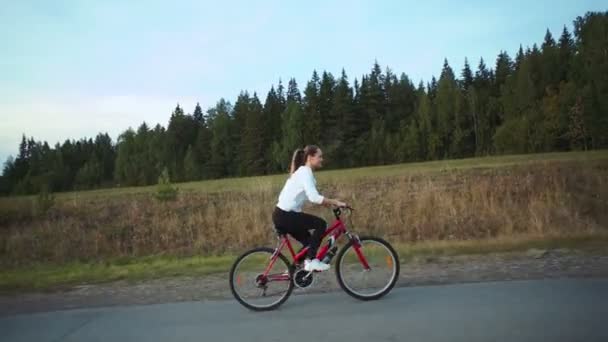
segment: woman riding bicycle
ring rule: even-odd
[[[290,166],[290,176],[287,180],[279,196],[277,205],[273,213],[273,222],[277,230],[283,233],[287,233],[304,245],[309,247],[304,264],[305,271],[321,271],[328,270],[331,266],[320,261],[316,257],[317,251],[321,242],[322,236],[326,229],[326,222],[322,218],[302,212],[302,206],[306,200],[319,205],[344,207],[348,204],[338,200],[327,198],[319,194],[316,188],[316,181],[312,172],[322,167],[323,157],[321,149],[314,145],[309,145],[302,149],[298,149],[294,152]],[[312,236],[308,230],[314,230]]]

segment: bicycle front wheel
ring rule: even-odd
[[[400,268],[398,255],[390,244],[382,239],[374,237],[360,237],[358,241],[353,239],[342,248],[337,256],[336,269],[337,280],[341,288],[347,293],[353,297],[362,300],[371,300],[378,299],[387,294],[394,286],[398,279]]]
[[[247,251],[238,258],[233,265],[230,272],[230,286],[232,293],[239,303],[248,308],[255,311],[262,311],[273,310],[285,302],[293,290],[294,285],[292,279],[292,274],[290,265],[285,255],[279,254],[272,265],[272,257],[274,253],[273,249],[265,247],[260,247]]]

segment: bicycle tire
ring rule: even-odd
[[[269,306],[256,306],[249,303],[239,295],[234,285],[234,274],[239,263],[246,257],[251,254],[259,252],[266,252],[272,255],[275,251],[274,249],[267,247],[258,247],[249,250],[240,255],[233,264],[230,271],[229,282],[231,291],[236,300],[245,307],[253,311],[268,311],[276,309],[286,301],[290,296],[294,288],[293,277],[293,268],[289,261],[283,254],[279,254],[277,261],[280,259],[287,267],[289,271],[290,279],[287,291],[283,297],[277,302]]]
[[[347,243],[339,252],[336,259],[336,275],[339,286],[349,295],[357,299],[365,301],[378,299],[389,293],[395,285],[399,277],[400,266],[398,254],[390,244],[382,238],[370,236],[364,236],[359,238],[360,242],[369,241],[374,241],[384,246],[390,253],[393,258],[395,267],[395,272],[390,282],[381,292],[368,296],[357,293],[351,290],[344,282],[342,270],[342,260],[347,251],[354,246],[354,241],[352,240]]]

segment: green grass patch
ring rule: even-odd
[[[149,257],[116,259],[107,262],[89,263],[72,263],[64,265],[34,265],[26,268],[3,270],[0,274],[0,293],[8,294],[22,292],[63,290],[75,285],[102,283],[120,280],[133,281],[183,276],[201,276],[217,273],[227,273],[235,259],[235,256],[202,256],[186,257],[150,256]],[[604,233],[565,236],[500,238],[488,240],[458,241],[435,241],[410,244],[394,244],[402,261],[431,261],[434,257],[516,252],[534,249],[547,249],[562,248],[608,254],[608,234]]]
[[[368,177],[386,177],[413,174],[429,174],[451,171],[478,169],[489,169],[507,167],[517,165],[541,164],[548,162],[587,162],[604,160],[608,159],[608,150],[596,150],[598,151],[575,152],[562,152],[482,157],[422,162],[333,170],[316,172],[316,175],[320,182],[342,180],[348,181]],[[280,186],[285,180],[286,174],[264,176],[232,178],[181,183],[173,183],[180,191],[211,192],[240,191],[244,189],[253,190],[275,186]],[[148,186],[112,188],[84,191],[65,192],[56,194],[56,200],[71,200],[155,193],[156,185]],[[19,196],[0,198],[0,207],[7,207],[29,205],[34,196]]]
[[[1,272],[0,281],[0,292],[9,293],[34,290],[39,291],[60,290],[76,285],[110,282],[120,280],[132,281],[179,276],[198,276],[227,271],[234,258],[230,256],[204,256],[184,257],[151,256],[139,258],[122,258],[106,262],[86,263],[75,262],[63,265],[48,265],[40,264],[18,269],[10,269]]]

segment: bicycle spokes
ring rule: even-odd
[[[391,247],[387,245],[383,240],[369,238],[358,240],[346,246],[339,261],[339,272],[338,276],[341,283],[347,292],[354,294],[356,297],[364,299],[381,295],[391,288],[396,280],[398,273],[398,259]]]
[[[291,283],[291,276],[289,270],[289,265],[281,258],[274,258],[270,252],[265,250],[254,251],[242,258],[235,266],[233,272],[233,285],[235,293],[244,301],[252,306],[263,308],[272,306],[281,300],[290,293]]]

